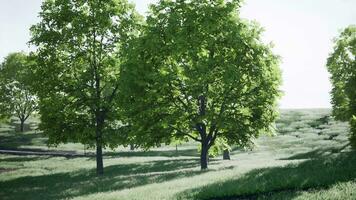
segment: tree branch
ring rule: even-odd
[[[213,133],[216,132],[217,132],[218,127],[218,122],[222,116],[222,115],[225,110],[226,104],[227,98],[228,100],[228,95],[230,94],[234,87],[232,86],[231,85],[230,89],[225,92],[223,102],[221,103],[220,110],[218,116],[214,121],[211,126],[209,132],[209,137],[216,138],[216,135],[217,133],[213,136]]]
[[[195,137],[188,133],[186,133],[177,128],[173,127],[174,126],[169,125],[171,128],[175,130],[181,134],[185,136],[187,136],[192,139],[196,141],[201,142],[202,140],[196,137]]]
[[[209,142],[208,147],[210,148],[214,143],[218,135],[218,131],[217,130],[213,132],[215,132],[215,133]]]

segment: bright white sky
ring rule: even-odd
[[[325,65],[327,57],[332,48],[332,38],[338,35],[339,31],[343,28],[351,24],[356,24],[356,0],[245,0],[245,4],[242,8],[241,14],[244,18],[257,20],[265,29],[264,38],[266,42],[272,41],[275,45],[274,52],[278,54],[282,57],[283,84],[282,88],[284,95],[280,102],[280,108],[313,108],[330,107],[330,97],[329,92],[331,87]],[[9,52],[22,51],[30,51],[26,43],[29,39],[29,27],[38,21],[37,14],[40,10],[41,0],[0,0],[0,62]],[[131,0],[136,4],[137,10],[144,15],[148,8],[148,4],[157,2],[157,0]]]

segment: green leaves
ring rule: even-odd
[[[0,100],[0,117],[6,117],[17,116],[23,123],[37,108],[37,98],[31,89],[31,85],[32,79],[30,67],[35,64],[31,58],[25,54],[21,52],[17,53],[12,53],[7,56],[4,61],[1,65],[0,70],[0,91],[1,95]]]
[[[214,142],[214,138],[219,137],[231,144],[247,145],[251,137],[256,137],[259,133],[268,131],[276,116],[276,102],[280,94],[279,87],[281,79],[278,66],[279,62],[278,57],[273,54],[269,46],[263,44],[260,40],[261,28],[254,23],[241,20],[238,16],[239,1],[210,1],[206,0],[192,1],[161,1],[152,7],[143,34],[136,42],[130,58],[123,71],[123,80],[125,87],[125,107],[135,131],[144,147],[157,143],[157,139],[164,141],[170,141],[172,136],[184,138],[194,138],[201,141],[204,137],[210,138],[211,146]],[[199,100],[202,96],[204,103]]]
[[[256,24],[238,18],[239,0],[218,0],[180,1],[162,0],[156,5],[152,6],[146,24],[142,23],[140,17],[134,12],[133,7],[124,0],[99,1],[65,0],[52,1],[48,0],[43,3],[41,14],[41,22],[33,26],[31,43],[37,46],[36,56],[38,64],[32,69],[36,82],[32,83],[40,99],[41,129],[49,135],[51,144],[72,141],[114,147],[120,143],[134,142],[145,148],[174,141],[192,139],[202,142],[204,151],[212,147],[217,139],[227,145],[236,144],[243,146],[249,145],[251,138],[256,137],[262,132],[268,132],[276,116],[276,102],[279,96],[280,75],[278,57],[272,53],[270,47],[262,43],[260,39],[261,28]],[[131,133],[122,133],[123,129]]]
[[[120,141],[112,138],[119,133],[120,115],[121,109],[117,103],[118,99],[121,65],[125,61],[127,49],[131,48],[130,41],[138,35],[141,24],[141,17],[135,12],[134,7],[125,0],[111,0],[107,1],[95,0],[86,1],[80,0],[48,0],[43,2],[40,14],[41,22],[31,27],[32,38],[31,43],[37,46],[36,59],[39,65],[34,67],[35,87],[40,99],[41,128],[50,138],[50,143],[55,145],[62,142],[80,142],[86,144],[93,145],[98,142],[111,147],[119,145]],[[116,129],[117,133],[113,133]]]
[[[335,39],[335,44],[333,52],[330,55],[327,61],[327,68],[331,75],[331,80],[333,87],[331,93],[332,96],[333,114],[337,119],[345,121],[350,121],[352,135],[351,139],[353,143],[355,140],[355,131],[354,115],[356,115],[356,47],[356,26],[350,26],[344,29],[338,38]]]

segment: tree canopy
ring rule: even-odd
[[[330,55],[327,61],[327,68],[331,75],[332,89],[331,94],[332,98],[333,114],[337,119],[344,121],[350,121],[351,129],[352,133],[351,138],[353,145],[356,145],[356,26],[353,25],[346,28],[342,31],[339,37],[335,39],[335,45],[333,51]]]
[[[97,155],[97,174],[103,174],[102,148],[107,146],[114,147],[120,144],[121,139],[118,130],[121,126],[120,117],[120,109],[117,105],[120,72],[124,57],[124,52],[129,48],[128,41],[137,35],[141,17],[135,12],[134,7],[125,0],[92,0],[88,1],[78,0],[47,0],[43,2],[40,14],[41,21],[31,28],[32,34],[31,43],[37,46],[36,54],[39,65],[32,69],[39,82],[34,86],[40,99],[41,129],[48,135],[50,144],[58,144],[64,142],[79,142],[96,147]]]
[[[281,82],[278,57],[272,53],[270,45],[265,45],[261,40],[262,29],[255,23],[243,20],[239,16],[240,0],[228,1],[224,0],[214,1],[207,0],[189,1],[160,0],[158,4],[152,5],[143,34],[135,41],[127,63],[124,68],[122,78],[125,96],[123,100],[129,120],[136,138],[144,147],[158,145],[162,142],[169,143],[175,138],[189,138],[201,143],[201,169],[207,168],[208,153],[209,149],[217,139],[241,146],[245,146],[251,143],[251,139],[256,137],[260,134],[270,132],[274,121],[277,115],[276,108],[276,102],[280,94],[279,87]]]
[[[20,132],[24,131],[24,123],[29,117],[37,108],[37,98],[31,90],[31,73],[30,69],[31,65],[34,65],[34,62],[29,56],[22,52],[18,52],[16,53],[12,53],[7,56],[3,62],[0,67],[0,91],[1,95],[0,100],[0,116],[4,117],[8,117],[15,116],[19,118],[20,122]]]

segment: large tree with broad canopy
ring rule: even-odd
[[[279,87],[281,82],[278,57],[271,52],[271,46],[264,44],[261,40],[262,29],[255,23],[245,21],[239,17],[240,1],[236,0],[196,0],[192,1],[176,0],[161,0],[156,5],[152,5],[144,32],[141,37],[134,41],[133,48],[127,63],[123,69],[122,86],[126,86],[122,90],[125,94],[124,102],[130,126],[136,141],[147,148],[181,138],[189,138],[200,143],[201,147],[201,168],[205,170],[208,166],[208,152],[217,140],[241,146],[245,146],[251,143],[251,139],[255,138],[260,134],[272,131],[274,121],[277,115],[276,102],[280,94]]]
[[[134,7],[125,0],[45,0],[42,5],[42,10],[39,14],[41,21],[31,28],[32,34],[31,43],[37,47],[36,54],[38,65],[32,70],[38,81],[34,86],[40,100],[40,106],[41,122],[40,127],[49,137],[49,144],[56,144],[68,142],[79,142],[96,147],[97,175],[103,174],[102,148],[107,146],[114,147],[120,144],[121,139],[119,129],[121,125],[120,118],[120,109],[117,104],[121,66],[125,58],[124,53],[130,47],[128,41],[137,35],[141,17],[135,12]]]

